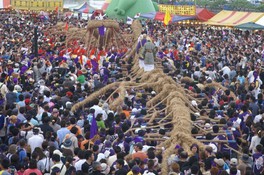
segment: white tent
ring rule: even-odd
[[[264,14],[262,17],[255,22],[257,24],[264,26]]]
[[[10,0],[0,0],[0,9],[7,8],[11,5]]]

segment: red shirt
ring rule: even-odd
[[[143,161],[148,158],[147,154],[141,151],[139,151],[137,152],[132,154],[132,159],[134,160],[136,158],[141,158],[139,159]]]
[[[41,171],[37,169],[26,169],[23,174],[24,175],[30,175],[32,173],[36,173],[38,175],[42,175]]]

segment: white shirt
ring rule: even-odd
[[[114,156],[110,156],[108,159],[107,164],[110,166],[114,165],[113,164],[117,159],[117,155],[113,155]]]
[[[254,80],[253,72],[255,71],[250,71],[247,76],[249,84],[250,82],[251,84]]]
[[[85,164],[86,159],[81,159],[77,161],[74,166],[76,169],[76,171],[82,170],[82,166],[84,162]]]
[[[256,115],[253,122],[256,123],[260,122],[260,121],[262,118],[262,114],[258,114],[260,115]]]
[[[96,117],[99,113],[101,113],[103,114],[103,110],[100,106],[96,105],[95,105],[90,108],[95,110],[95,119]]]
[[[225,65],[222,69],[223,73],[223,75],[227,74],[229,78],[230,72],[230,68],[226,66]]]
[[[44,140],[40,135],[34,135],[28,139],[28,145],[30,145],[31,150],[31,154],[35,149],[37,147],[42,147],[42,144]]]
[[[26,135],[26,131],[20,131],[20,135],[24,137],[25,137],[25,135],[27,140],[33,136],[34,136],[33,131],[31,130],[27,132],[27,133]],[[44,141],[44,138],[42,134],[37,135],[43,138]]]
[[[239,171],[237,168],[237,172],[236,175],[241,175],[240,169]],[[229,175],[230,173],[230,169],[228,169],[226,170]]]
[[[38,161],[42,163],[44,167],[41,168],[45,168],[45,170],[49,171],[47,170],[50,170],[50,159],[48,158],[44,158]],[[44,169],[42,169],[42,170],[43,170]]]
[[[251,142],[249,149],[251,151],[252,150],[253,155],[255,153],[255,149],[258,144],[260,144],[261,138],[260,139],[258,135],[257,135],[252,137]]]

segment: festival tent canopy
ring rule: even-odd
[[[106,11],[107,7],[108,9],[109,3],[112,1],[110,0],[105,0],[104,5],[103,3],[102,10],[105,11]]]
[[[264,30],[264,26],[262,25],[257,24],[253,22],[250,22],[246,23],[235,26],[235,28],[249,30]]]
[[[151,19],[155,19],[155,17],[157,13],[158,12],[148,12],[150,13],[146,13],[140,14],[141,19],[142,18]]]
[[[143,18],[150,19],[154,20],[163,21],[165,16],[165,13],[161,12],[150,12],[148,13],[139,14],[141,15],[138,17]],[[173,18],[173,15],[171,15],[171,18]]]
[[[90,6],[89,6],[87,2],[84,3],[80,6],[74,9],[75,12],[84,13],[91,13],[96,10],[96,9]]]
[[[229,26],[231,27],[246,23],[250,22],[254,22],[258,19],[263,16],[263,13],[251,12],[247,12],[229,11],[223,10],[217,14],[205,23],[206,24],[210,25],[223,26]]]
[[[165,15],[165,13],[160,12],[156,12],[155,18],[153,19],[160,21],[164,21]],[[173,16],[174,15],[171,15],[171,20]]]
[[[177,22],[187,20],[195,20],[206,21],[215,15],[211,12],[204,8],[196,8],[196,15],[194,16],[185,16],[175,15],[171,15],[172,19],[172,22]],[[149,12],[151,13],[146,13],[140,14],[141,19],[142,18],[151,19],[162,21],[163,21],[165,14],[166,13],[158,12]]]
[[[203,21],[207,21],[212,18],[215,14],[205,8],[196,8],[196,16],[195,16],[197,20]]]
[[[7,8],[9,8],[11,5],[10,0],[0,0],[0,9]]]
[[[188,20],[194,20],[197,18],[194,16],[182,16],[174,15],[172,19],[172,22],[178,22]]]
[[[257,24],[264,26],[264,14],[262,17],[255,22]]]

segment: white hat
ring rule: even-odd
[[[207,129],[211,129],[212,128],[210,123],[207,123],[203,126]]]
[[[95,79],[99,79],[101,77],[97,74],[94,74],[93,78]]]
[[[157,93],[154,91],[152,91],[151,94],[154,95]]]
[[[197,102],[194,100],[191,101],[193,107],[194,105],[195,107],[198,106]]]
[[[63,155],[59,150],[55,150],[54,149],[53,154],[56,154],[60,156],[61,158]]]
[[[131,112],[132,113],[134,114],[138,112],[139,111],[135,108],[133,108]]]
[[[215,158],[214,161],[217,165],[222,167],[222,165],[223,167],[225,163],[223,159],[220,158],[220,159]]]
[[[230,161],[230,165],[233,166],[237,166],[238,164],[238,160],[236,158],[232,158]]]
[[[38,84],[41,85],[45,85],[45,81],[42,79],[38,81]]]
[[[105,163],[101,163],[101,167],[102,169],[101,173],[105,174],[105,175],[109,174],[110,170],[110,167]]]
[[[15,91],[20,92],[22,91],[22,89],[20,85],[15,85],[14,88]]]
[[[19,63],[15,63],[14,65],[17,69],[19,67]]]

